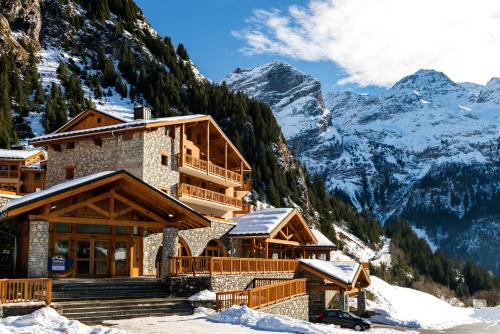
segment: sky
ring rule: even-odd
[[[321,81],[324,92],[340,89],[351,89],[361,92],[375,92],[389,87],[398,80],[423,68],[442,71],[455,81],[485,84],[493,76],[500,76],[500,1],[494,0],[253,0],[192,0],[174,1],[136,0],[153,28],[162,35],[171,37],[175,43],[183,42],[193,61],[208,79],[219,81],[237,67],[249,68],[274,60],[283,60]]]

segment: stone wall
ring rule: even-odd
[[[232,229],[235,225],[232,223],[226,223],[222,222],[212,221],[210,228],[199,228],[195,229],[183,230],[179,232],[179,236],[182,237],[188,246],[192,256],[200,256],[209,241],[213,239],[217,239],[221,241],[229,252],[231,255],[232,249],[231,241],[227,234],[228,231]]]
[[[29,277],[48,277],[48,262],[49,240],[49,222],[45,221],[31,221],[29,225],[29,235],[27,275]]]
[[[174,227],[167,227],[163,229],[163,235],[162,268],[162,277],[167,279],[168,275],[168,269],[169,257],[174,257],[178,256],[178,229]]]
[[[168,283],[170,291],[173,295],[178,296],[187,297],[206,289],[216,292],[239,290],[243,290],[249,287],[250,283],[256,278],[278,278],[289,279],[294,278],[294,273],[272,273],[268,274],[250,274],[228,275],[215,275],[211,277],[209,275],[191,276],[177,276],[168,278]]]
[[[161,189],[174,196],[177,197],[176,186],[179,182],[179,177],[177,155],[180,151],[180,127],[162,127],[144,133],[143,166],[143,181],[157,188]],[[161,164],[162,154],[166,154],[168,159],[168,165],[166,166]],[[175,131],[175,138],[170,137],[170,131]]]
[[[269,306],[263,307],[256,310],[258,311],[270,314],[282,316],[287,316],[295,319],[309,321],[309,300],[307,295],[294,297],[289,299]]]
[[[156,233],[150,234],[146,231],[143,240],[143,275],[151,275],[156,276],[157,274],[155,265],[156,261],[156,257],[159,249],[163,242],[163,233]]]
[[[30,314],[37,310],[46,306],[44,302],[39,304],[29,305],[17,305],[13,304],[9,305],[0,305],[0,318],[4,318],[12,316],[20,316]]]
[[[74,149],[68,149],[66,144],[61,144],[61,152],[56,151],[53,147],[49,146],[48,151],[46,187],[50,187],[54,185],[65,181],[65,167],[72,165],[75,167],[75,179],[84,176],[104,171],[113,171],[123,169],[142,180],[143,174],[144,136],[144,132],[133,132],[133,139],[124,140],[122,135],[101,138],[102,142],[102,146],[96,145],[92,139],[79,141],[76,140]]]

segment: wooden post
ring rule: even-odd
[[[227,161],[227,141],[225,141],[225,157],[224,155],[225,161],[224,167],[225,169],[225,180],[227,180],[227,173],[228,175],[227,168],[228,170]]]
[[[51,304],[52,296],[52,281],[50,278],[47,282],[46,291],[46,305],[50,305]]]
[[[269,258],[268,253],[268,243],[269,242],[265,241],[265,258],[267,259]]]
[[[184,138],[185,128],[185,124],[182,124],[180,128],[180,152],[179,156],[178,167],[182,167],[183,166],[184,158]]]
[[[243,187],[243,162],[244,161],[240,160],[240,171],[241,183],[241,187]]]
[[[206,170],[207,175],[209,174],[210,156],[210,148],[209,150],[210,143],[210,136],[209,132],[210,128],[210,122],[208,119],[207,124],[207,132],[206,143],[207,147],[206,147],[207,165],[207,172]]]

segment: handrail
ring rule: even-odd
[[[51,304],[52,296],[52,280],[45,278],[39,278],[37,279],[0,279],[0,300],[1,304],[5,304],[27,302],[37,302],[44,301],[47,305]]]
[[[243,258],[229,257],[170,257],[168,271],[170,276],[187,275],[198,275],[202,274],[217,275],[221,275],[247,273],[260,273],[295,272],[298,267],[298,260],[280,259]]]
[[[307,279],[292,279],[247,290],[241,290],[222,292],[216,293],[216,302],[215,306],[217,311],[223,310],[235,305],[241,306],[245,305],[252,309],[256,309],[288,299],[297,296],[306,294],[306,285]]]
[[[184,183],[180,183],[178,187],[178,197],[183,197],[181,196],[186,195],[190,197],[197,198],[234,207],[241,210],[242,206],[242,200],[237,198],[228,196],[224,194],[213,191],[199,187]]]
[[[188,166],[199,170],[216,176],[225,179],[241,184],[242,179],[240,174],[225,168],[217,165],[209,161],[203,160],[195,157],[186,153],[185,152],[183,160],[183,165],[188,165]],[[178,159],[180,159],[180,154],[178,154]]]

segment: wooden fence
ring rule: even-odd
[[[2,304],[18,303],[25,302],[36,302],[45,301],[48,306],[51,302],[52,296],[52,279],[41,278],[39,279],[0,279],[0,300]]]
[[[277,283],[263,286],[247,290],[241,290],[216,293],[216,310],[219,311],[229,308],[235,305],[241,306],[245,305],[252,309],[256,309],[285,300],[296,296],[305,295],[306,293],[306,283],[307,279],[293,279]]]
[[[225,257],[169,257],[168,271],[170,276],[185,275],[198,275],[202,274],[217,275],[231,274],[250,273],[265,273],[288,272],[295,272],[298,267],[298,260],[276,259],[244,258]]]

